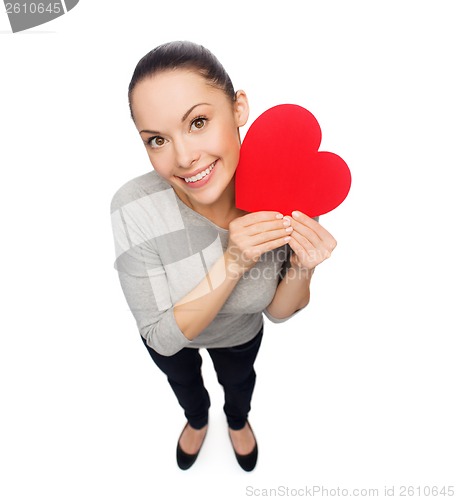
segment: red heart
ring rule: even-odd
[[[351,184],[351,175],[347,164],[336,154],[318,151],[321,141],[321,129],[315,117],[303,107],[292,104],[283,104],[270,108],[258,117],[249,128],[241,147],[239,163],[236,170],[235,179],[236,207],[249,212],[265,210],[279,211],[285,215],[291,214],[294,209],[313,217],[327,213],[341,204],[349,192]]]

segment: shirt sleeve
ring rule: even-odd
[[[303,309],[299,309],[289,316],[285,318],[276,318],[269,313],[265,308],[263,311],[263,313],[271,322],[276,323],[281,323],[287,321],[297,314],[297,313],[301,311]]]
[[[161,290],[154,285],[154,289],[152,289],[149,277],[144,277],[134,276],[123,272],[119,272],[119,278],[124,295],[131,311],[136,321],[139,332],[146,341],[148,345],[161,355],[170,356],[176,353],[183,348],[189,346],[192,342],[184,336],[176,323],[172,305],[164,309],[160,309],[157,303],[156,294],[160,294]],[[166,295],[167,290],[163,288],[163,295]]]
[[[192,341],[186,338],[176,323],[165,269],[156,246],[150,227],[146,227],[149,222],[144,212],[137,217],[138,210],[131,210],[131,202],[123,203],[122,194],[116,193],[111,203],[111,219],[116,255],[114,267],[118,272],[121,287],[128,305],[136,321],[137,326],[140,333],[150,347],[160,354],[166,356],[171,356],[183,348],[191,345]]]

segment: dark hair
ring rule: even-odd
[[[190,69],[197,71],[212,85],[224,91],[230,100],[235,100],[236,96],[231,80],[225,69],[218,60],[209,50],[202,46],[192,42],[186,41],[172,41],[156,47],[140,59],[134,71],[128,90],[128,99],[131,117],[134,121],[131,102],[131,95],[137,83],[148,77],[161,71],[170,70],[181,68]]]

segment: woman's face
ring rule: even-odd
[[[246,123],[248,116],[248,103],[244,92],[238,91],[236,102],[232,102],[222,90],[209,85],[203,77],[194,71],[181,69],[170,71],[165,71],[139,82],[133,91],[131,101],[136,126],[144,143],[154,170],[174,188],[178,196],[191,207],[197,209],[217,202],[230,184],[239,160],[240,143],[238,128]]]

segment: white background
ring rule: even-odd
[[[454,200],[456,115],[455,40],[453,1],[227,1],[83,1],[62,18],[23,33],[11,34],[6,14],[0,14],[0,181],[2,292],[0,373],[1,377],[0,496],[5,499],[239,499],[283,486],[294,489],[317,486],[329,488],[378,488],[382,498],[385,486],[409,486],[456,486],[455,323]],[[285,102],[300,104],[315,114],[323,130],[322,148],[343,156],[353,172],[352,190],[343,205],[320,220],[340,243],[330,260],[321,265],[313,280],[311,306],[285,324],[266,323],[266,335],[257,365],[258,380],[250,420],[258,438],[260,455],[256,470],[248,475],[235,463],[222,411],[222,393],[205,354],[204,374],[212,399],[209,434],[197,462],[190,471],[180,472],[175,463],[175,445],[185,419],[169,387],[144,348],[113,268],[114,254],[109,214],[110,199],[120,185],[152,168],[128,113],[127,88],[136,62],[154,46],[173,39],[189,39],[206,45],[223,62],[237,88],[245,89],[252,103],[249,124],[266,108]]]

